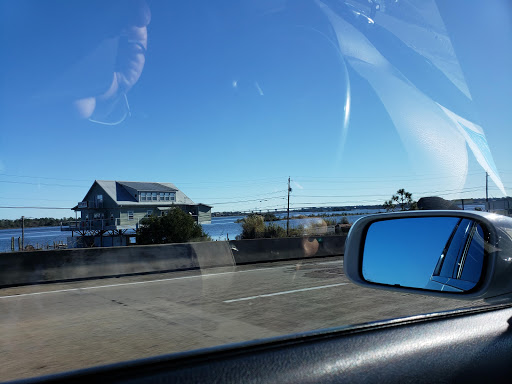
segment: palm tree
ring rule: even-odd
[[[406,191],[402,188],[397,191],[397,193],[392,196],[390,200],[386,200],[383,204],[383,208],[387,211],[395,211],[398,204],[401,211],[412,210],[417,209],[417,204],[412,198],[412,193]]]

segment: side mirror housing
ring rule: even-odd
[[[512,300],[512,219],[504,216],[482,212],[462,211],[408,211],[397,213],[377,214],[361,218],[352,227],[348,235],[345,248],[344,263],[345,274],[354,283],[367,287],[469,300],[484,299],[500,302]]]

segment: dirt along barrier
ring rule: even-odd
[[[346,235],[338,235],[334,236],[319,236],[296,238],[256,239],[230,241],[234,259],[236,264],[245,264],[285,260],[343,255],[345,245]]]

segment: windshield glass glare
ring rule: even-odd
[[[460,209],[512,215],[509,187],[512,181],[510,120],[512,23],[509,3],[465,4],[427,0],[265,0],[180,2],[156,0],[63,1],[1,0],[0,5],[1,46],[0,77],[0,346],[2,379],[17,379],[164,354],[451,309],[484,304],[361,289],[348,281],[343,272],[344,243],[351,224],[364,215],[415,209]],[[476,268],[460,272],[470,281],[477,279],[480,260],[472,259]],[[476,243],[470,254],[481,252]],[[433,260],[431,275],[442,247]]]

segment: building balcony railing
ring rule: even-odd
[[[115,221],[115,225],[118,227],[129,227],[138,228],[140,221],[139,219],[130,219],[120,218],[116,218]]]
[[[105,230],[128,229],[134,229],[138,228],[139,220],[133,219],[134,220],[115,218],[117,219],[105,219],[77,220],[73,221],[63,222],[61,226],[61,231],[77,231],[100,230]]]
[[[77,203],[77,208],[78,210],[85,209],[103,208],[103,201],[82,201]]]

